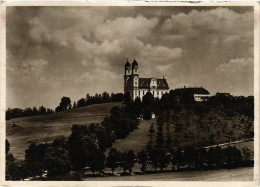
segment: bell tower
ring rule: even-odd
[[[131,81],[130,83],[131,73],[131,66],[127,58],[127,62],[125,64],[125,68],[124,83],[124,93],[129,92],[130,92],[130,88],[131,84],[130,85]]]
[[[132,79],[133,77],[132,85],[133,91],[132,96],[134,97],[132,97],[134,101],[138,96],[139,98],[139,79],[138,68],[138,64],[136,60],[134,58],[134,61],[132,63]]]

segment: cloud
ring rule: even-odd
[[[250,58],[241,58],[231,59],[226,63],[220,64],[216,69],[216,76],[213,78],[219,83],[215,85],[216,89],[221,92],[227,92],[231,93],[235,95],[252,95],[254,91],[254,63],[253,58],[249,57]]]
[[[148,43],[143,38],[149,38],[159,21],[157,17],[146,18],[144,15],[140,14],[131,17],[119,16],[113,19],[106,18],[106,13],[100,15],[96,15],[94,10],[90,11],[80,11],[76,13],[70,9],[64,9],[63,11],[52,9],[44,9],[40,11],[38,16],[29,21],[30,27],[30,38],[34,41],[40,44],[45,43],[49,43],[62,48],[69,48],[73,53],[73,50],[78,53],[83,58],[80,64],[84,66],[91,66],[94,68],[107,68],[111,70],[114,67],[118,67],[120,66],[117,59],[122,59],[122,57],[137,58],[143,62],[153,66],[159,63],[165,64],[168,63],[172,63],[174,59],[182,57],[182,48],[172,48],[167,46]],[[59,23],[55,26],[53,23],[52,19],[56,19]],[[71,16],[67,22],[66,18],[70,12]]]
[[[171,60],[181,57],[182,53],[182,49],[180,48],[171,48],[163,46],[152,46],[151,44],[147,44],[146,46],[145,44],[143,51],[142,51],[144,58],[148,58],[152,59],[157,62],[163,60],[160,64],[168,63],[172,63]]]
[[[97,38],[113,40],[116,38],[132,38],[143,37],[150,34],[151,30],[158,24],[158,18],[154,17],[155,18],[148,19],[142,15],[140,14],[136,17],[121,17],[117,18],[114,20],[108,20],[103,23],[103,24],[98,26],[96,34]]]
[[[87,93],[101,93],[105,90],[109,92],[123,92],[123,76],[126,57],[131,63],[135,57],[139,64],[140,77],[166,77],[170,87],[173,89],[180,85],[200,86],[207,82],[207,89],[217,91],[222,83],[238,86],[236,92],[248,95],[251,91],[253,86],[249,83],[251,79],[252,68],[250,64],[253,58],[253,12],[248,8],[240,8],[244,11],[236,11],[234,7],[223,8],[207,7],[66,7],[7,7],[7,79],[8,95],[12,96],[7,102],[9,106],[15,106],[18,99],[21,107],[31,102],[31,96],[44,95],[39,101],[35,99],[35,105],[45,104],[52,107],[56,106],[58,100],[64,95],[70,96],[71,98],[78,99]],[[23,96],[15,93],[24,92]],[[246,89],[243,84],[250,85]],[[52,101],[47,97],[52,96]]]
[[[22,68],[24,69],[22,69],[24,73],[28,75],[32,75],[34,77],[40,76],[41,73],[47,68],[48,62],[44,60],[40,59],[26,59],[26,60],[22,62]]]
[[[243,73],[248,72],[252,73],[253,71],[254,61],[253,63],[253,58],[240,58],[242,59],[237,58],[235,59],[230,59],[227,63],[221,64],[216,68],[217,70],[223,72],[236,73]]]
[[[253,22],[252,12],[246,12],[242,14],[237,13],[227,8],[222,8],[220,7],[215,9],[198,11],[199,10],[193,10],[187,14],[181,13],[172,16],[163,23],[162,30],[165,31],[170,31],[174,34],[179,34],[183,32],[187,32],[191,34],[198,34],[207,33],[212,34],[216,33],[218,34],[222,33],[235,34],[241,33],[252,32]]]

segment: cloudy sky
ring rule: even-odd
[[[161,78],[165,76],[171,89],[185,86],[203,86],[213,94],[217,92],[229,92],[234,95],[253,95],[253,44],[254,40],[253,31],[253,7],[247,7],[7,7],[7,107],[27,107],[44,105],[53,108],[58,105],[62,96],[69,96],[73,101],[85,97],[86,93],[94,94],[106,91],[110,93],[123,92],[123,81],[124,65],[127,58],[131,61],[135,58],[139,64],[139,77],[154,77]]]

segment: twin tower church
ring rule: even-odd
[[[168,93],[169,89],[168,83],[164,77],[162,79],[154,78],[139,78],[138,65],[137,61],[134,59],[131,66],[131,64],[127,61],[125,65],[124,85],[124,93],[125,93],[129,92],[132,99],[134,100],[139,97],[142,101],[142,97],[148,92],[152,92],[151,93],[154,97],[161,98],[163,94]]]

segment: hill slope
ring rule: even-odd
[[[110,110],[115,106],[119,106],[123,103],[106,103],[104,104],[100,104],[92,105],[84,107],[77,108],[57,113],[45,115],[29,117],[17,118],[6,121],[6,136],[9,141],[11,145],[10,149],[10,153],[12,153],[16,159],[24,159],[25,151],[32,142],[39,143],[52,142],[57,136],[63,136],[67,137],[70,135],[72,124],[88,124],[101,122],[104,118],[109,115]],[[15,123],[17,127],[13,127],[13,123]]]
[[[136,154],[141,151],[146,149],[146,147],[148,144],[150,138],[149,135],[149,129],[151,125],[151,123],[156,123],[156,119],[152,119],[150,120],[145,120],[141,121],[139,127],[138,125],[138,129],[136,129],[132,132],[124,139],[118,139],[113,143],[112,147],[120,151],[125,152],[123,151],[128,151],[132,149]]]

